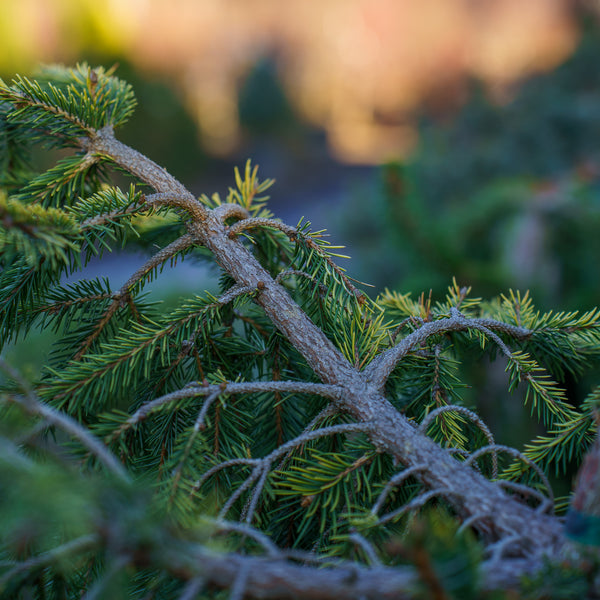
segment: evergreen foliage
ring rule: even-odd
[[[600,539],[575,534],[587,544],[579,547],[566,540],[560,515],[566,500],[554,498],[547,474],[580,464],[595,435],[599,387],[577,409],[568,402],[563,387],[565,375],[579,376],[596,364],[600,350],[600,310],[577,313],[538,312],[527,294],[514,292],[486,302],[454,281],[441,301],[388,291],[373,300],[335,263],[339,251],[305,221],[293,228],[272,217],[264,194],[273,182],[259,179],[256,166],[237,171],[227,198],[204,195],[196,199],[166,171],[113,137],[136,106],[131,88],[109,71],[82,64],[73,69],[52,67],[35,79],[21,77],[0,86],[0,315],[0,344],[4,346],[41,328],[52,330],[57,338],[42,373],[29,382],[3,360],[0,432],[0,598],[408,598],[531,597],[538,589],[547,597],[598,593],[598,557],[589,547]],[[470,384],[461,366],[483,355],[505,362],[507,399],[516,387],[525,389],[526,409],[544,432],[522,452],[502,445],[460,393]],[[144,291],[146,284],[187,256],[209,261],[220,274],[218,293],[198,292],[166,311]],[[130,244],[161,248],[116,291],[106,279],[68,280],[94,256]],[[37,143],[71,152],[54,166],[37,173],[29,153]],[[589,461],[576,512],[595,523],[593,461]],[[112,184],[116,169],[134,177],[126,192]]]

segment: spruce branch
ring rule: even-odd
[[[477,459],[488,453],[492,453],[496,456],[498,451],[504,452],[524,462],[533,469],[540,478],[546,489],[547,490],[549,499],[553,502],[554,498],[551,485],[546,475],[540,467],[523,453],[512,447],[499,444],[490,444],[475,451],[469,456],[465,462],[466,465],[474,464]]]
[[[11,394],[7,395],[7,399],[16,403],[23,407],[27,412],[41,417],[49,424],[57,427],[76,439],[111,472],[124,482],[130,482],[129,477],[124,468],[101,442],[76,421],[67,415],[54,409],[38,399],[29,384],[22,378],[20,374],[0,357],[0,368],[12,378],[22,389],[25,395]]]
[[[203,208],[193,226],[198,239],[212,252],[221,266],[238,284],[259,290],[254,300],[264,309],[266,315],[297,350],[324,383],[338,385],[345,389],[339,406],[359,421],[370,422],[373,426],[370,436],[377,447],[388,452],[407,466],[424,463],[427,469],[422,481],[433,490],[445,490],[450,500],[458,498],[456,506],[466,516],[480,512],[483,505],[497,535],[502,536],[525,526],[532,548],[547,552],[561,543],[562,535],[559,524],[548,517],[540,515],[506,495],[500,488],[458,462],[431,440],[427,440],[383,397],[381,390],[390,373],[405,355],[435,334],[468,330],[473,323],[518,339],[529,339],[530,330],[491,319],[466,319],[455,310],[450,317],[428,323],[373,360],[363,372],[359,373],[278,284],[243,245],[229,236],[230,231],[209,209]],[[196,202],[192,195],[168,174],[146,158],[115,140],[110,131],[102,131],[91,143],[95,150],[110,156],[120,165],[159,191]],[[461,492],[470,489],[470,495],[465,498]],[[246,482],[248,487],[254,480]]]
[[[191,235],[185,234],[154,255],[134,273],[129,278],[117,292],[113,296],[113,300],[100,320],[99,320],[91,334],[84,340],[74,357],[75,361],[81,360],[95,340],[96,340],[110,320],[123,304],[123,300],[128,298],[133,288],[143,280],[148,274],[178,253],[183,251],[193,245],[193,240]]]
[[[245,516],[246,523],[251,523],[258,500],[273,462],[293,449],[310,441],[324,437],[343,433],[368,432],[370,428],[370,423],[350,423],[326,427],[311,431],[305,431],[299,436],[281,445],[268,455],[260,459],[235,459],[224,462],[210,469],[207,473],[213,474],[223,468],[240,464],[254,465],[252,472],[230,497],[224,505],[219,514],[219,518],[224,518],[229,511],[244,492],[248,489],[257,481],[250,505]],[[194,486],[193,490],[198,490],[209,475],[205,474]]]
[[[40,569],[49,565],[63,561],[95,549],[98,545],[100,540],[99,536],[95,534],[89,534],[76,538],[54,548],[46,552],[22,562],[17,563],[0,577],[0,593],[2,593],[10,580],[21,575],[26,572]]]
[[[10,328],[23,308],[80,322],[84,319],[82,306],[93,305],[95,330],[81,334],[77,360],[51,372],[39,391],[60,405],[69,396],[71,409],[97,420],[99,410],[116,395],[136,411],[111,416],[112,441],[153,414],[153,420],[121,442],[140,465],[140,447],[159,440],[150,461],[169,471],[170,500],[179,501],[178,486],[196,481],[192,494],[223,468],[251,471],[234,490],[228,489],[220,513],[226,515],[247,491],[246,503],[239,513],[246,524],[229,530],[255,541],[267,556],[213,555],[202,545],[186,546],[188,557],[171,550],[162,566],[165,571],[190,582],[183,595],[193,595],[206,583],[230,588],[232,595],[294,596],[300,584],[286,579],[289,573],[314,575],[316,570],[298,571],[285,553],[249,528],[261,501],[269,501],[265,488],[276,461],[283,470],[287,459],[305,443],[327,436],[364,432],[376,449],[368,454],[359,445],[363,436],[349,436],[333,480],[354,479],[359,465],[380,468],[386,455],[405,469],[393,476],[388,464],[378,475],[378,485],[386,484],[370,510],[383,524],[393,521],[440,495],[464,525],[479,531],[492,559],[482,568],[487,581],[511,581],[542,566],[542,556],[558,558],[565,541],[560,521],[546,511],[554,503],[547,479],[530,457],[564,456],[590,433],[589,416],[572,409],[543,369],[576,372],[598,353],[598,312],[537,316],[526,299],[517,294],[489,307],[467,297],[468,291],[455,283],[444,304],[422,295],[418,302],[390,294],[373,304],[334,261],[334,249],[300,223],[295,229],[268,217],[260,194],[271,182],[259,182],[249,162],[224,204],[217,196],[196,198],[164,169],[114,138],[113,131],[133,107],[128,90],[103,72],[86,69],[71,73],[60,71],[57,84],[49,86],[26,82],[0,92],[19,128],[28,124],[80,153],[31,183],[25,196],[65,205],[89,245],[125,230],[131,215],[158,207],[174,209],[187,233],[164,248],[131,276],[105,307],[106,297],[96,291],[78,299],[60,293],[54,310],[44,295],[34,299],[20,288],[23,269],[9,272],[8,302],[16,293],[21,304],[2,319]],[[473,412],[456,405],[445,382],[453,374],[434,337],[446,338],[456,332],[467,332],[484,347],[490,340],[509,361],[510,389],[523,380],[533,404],[551,426],[550,436],[525,456],[496,444],[490,431]],[[196,244],[211,252],[224,273],[221,298],[196,298],[156,322],[133,308],[134,321],[116,332],[115,315],[145,278],[168,259]],[[344,567],[351,586],[304,590],[322,598],[342,589],[342,597],[400,597],[406,588],[383,589],[368,578],[375,572],[396,582],[400,572],[377,564],[377,549],[356,531],[343,539],[356,545],[372,564],[372,570]],[[437,405],[423,420],[401,412],[385,397],[401,378],[398,367],[416,358],[432,362],[427,374],[427,411]],[[433,419],[454,413],[483,433],[489,445],[474,451],[459,439],[458,448],[443,448],[426,434]],[[478,468],[477,460],[491,452],[493,478],[497,477],[496,456],[500,450],[528,463],[548,489],[548,496],[523,483],[488,480]],[[104,168],[113,163],[155,190],[146,196],[114,192],[112,199],[93,192]],[[215,408],[215,454],[221,462],[202,473],[205,422],[210,408]],[[414,476],[420,487],[419,494],[380,517],[392,489]],[[278,441],[250,440],[275,404]],[[356,422],[313,429],[332,414],[343,414]],[[415,569],[433,588],[440,582],[429,574],[429,555]],[[395,330],[384,319],[383,308],[404,319]],[[127,560],[143,565],[148,553],[126,553]],[[236,396],[231,411],[216,401],[224,396]],[[521,343],[527,352],[511,351],[506,338]],[[298,276],[297,286],[281,285],[288,275]],[[413,569],[403,578],[404,586],[417,580]],[[85,197],[71,204],[76,194],[85,187]],[[267,235],[249,235],[254,230],[275,230]],[[29,235],[27,221],[16,233]],[[206,372],[222,384],[205,382]],[[501,475],[515,475],[514,464]],[[334,583],[340,570],[327,573]],[[452,336],[459,346],[467,336]],[[289,401],[280,402],[280,394],[291,394]],[[566,439],[569,450],[555,448]],[[406,399],[418,405],[422,395]],[[337,532],[328,523],[326,536]],[[50,424],[52,418],[33,411]]]
[[[451,316],[422,324],[418,329],[404,338],[396,345],[374,359],[365,370],[365,374],[371,383],[379,388],[383,387],[390,374],[402,358],[433,336],[454,331],[466,331],[470,329],[484,330],[492,333],[499,331],[517,339],[528,339],[533,332],[524,328],[514,326],[488,318],[466,318],[455,309],[451,309]],[[501,339],[496,336],[494,338],[500,346],[504,350],[510,355],[510,351]]]

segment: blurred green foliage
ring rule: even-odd
[[[600,50],[600,34],[597,26],[587,25],[579,48],[567,62],[551,73],[540,75],[504,92],[504,102],[495,102],[474,82],[470,99],[453,119],[443,122],[422,114],[420,125],[420,145],[416,154],[403,163],[386,165],[382,170],[379,191],[368,200],[371,211],[347,209],[345,224],[347,235],[355,240],[354,248],[364,278],[377,286],[397,286],[415,293],[431,288],[440,293],[453,275],[461,285],[472,285],[476,294],[492,295],[509,288],[530,289],[541,308],[581,308],[596,305],[600,292],[596,261],[600,251],[599,227],[600,223],[600,155],[597,142],[600,136],[600,71],[597,67]],[[364,204],[365,198],[358,195],[356,201]]]

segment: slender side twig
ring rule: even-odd
[[[241,458],[230,459],[212,467],[203,474],[193,486],[191,493],[198,491],[205,481],[212,475],[221,470],[232,466],[245,465],[254,466],[261,462],[261,459]]]
[[[148,417],[151,412],[165,405],[182,399],[200,396],[249,394],[249,393],[270,392],[311,394],[337,400],[341,392],[341,388],[334,385],[307,382],[285,381],[258,381],[254,382],[226,382],[204,386],[197,383],[191,383],[183,388],[159,397],[144,404],[119,428],[115,432],[117,436],[125,430],[139,423]]]
[[[241,517],[245,520],[247,524],[251,524],[261,495],[265,485],[269,472],[269,468],[263,468],[263,470],[259,480],[254,489],[249,503],[242,512]]]
[[[267,554],[272,557],[281,557],[282,554],[278,547],[262,532],[252,527],[239,523],[217,519],[218,520],[211,520],[210,523],[215,526],[218,531],[233,532],[239,533],[251,538],[264,548]]]
[[[339,413],[339,408],[334,404],[328,404],[325,408],[320,411],[319,414],[314,417],[304,429],[302,433],[303,434],[307,432],[312,431],[317,424],[329,416],[332,416]],[[277,470],[281,470],[287,463],[291,455],[290,451],[286,456],[284,456],[279,464],[276,468]]]
[[[116,312],[133,287],[155,268],[162,264],[177,253],[184,250],[194,244],[193,237],[189,234],[185,234],[165,247],[154,255],[132,274],[119,290],[113,294],[113,300],[92,332],[84,341],[74,357],[74,360],[80,360]]]
[[[498,480],[497,483],[500,487],[514,491],[524,496],[532,497],[539,501],[540,503],[536,510],[541,512],[545,512],[554,507],[551,499],[533,488],[527,485],[507,480]]]
[[[244,564],[238,572],[235,578],[232,586],[230,590],[229,600],[242,600],[245,594],[248,579],[249,571],[249,566]]]
[[[395,519],[410,511],[420,508],[433,497],[440,496],[447,496],[452,495],[457,496],[458,494],[452,491],[438,488],[422,493],[412,500],[403,506],[382,516],[377,523],[379,525],[386,523]]]
[[[6,372],[11,378],[17,382],[24,392],[24,396],[12,394],[7,397],[22,406],[27,412],[41,416],[50,424],[58,427],[75,438],[111,472],[127,483],[130,479],[124,468],[102,442],[92,435],[89,431],[68,415],[56,410],[39,400],[29,385],[20,375],[17,371],[0,358],[0,368]]]
[[[371,509],[371,514],[375,515],[379,512],[391,490],[399,485],[408,478],[426,470],[426,465],[416,465],[411,467],[410,467],[395,475],[389,480],[380,494],[377,500]]]
[[[107,222],[109,222],[122,217],[133,215],[137,213],[142,212],[151,208],[150,206],[143,202],[139,202],[132,205],[125,210],[117,210],[107,213],[103,213],[87,219],[81,222],[79,225],[82,230],[88,229],[95,226],[102,225]]]
[[[304,433],[285,443],[263,458],[256,461],[253,471],[239,488],[232,494],[219,513],[219,518],[223,519],[227,513],[243,493],[258,479],[259,483],[256,488],[250,507],[246,515],[246,522],[250,523],[253,517],[253,512],[256,506],[258,500],[254,501],[254,497],[262,492],[271,465],[276,459],[285,454],[290,450],[309,441],[323,437],[341,433],[364,432],[369,432],[373,426],[369,423],[350,423],[346,424],[336,425]],[[227,461],[228,467],[234,461]],[[253,464],[248,461],[243,464]]]
[[[490,555],[489,562],[491,564],[498,563],[502,557],[507,548],[513,544],[524,540],[524,536],[516,533],[514,535],[506,537],[496,542],[489,545],[485,548],[485,554]]]
[[[281,280],[286,277],[295,275],[296,276],[300,276],[308,279],[312,281],[314,285],[318,285],[320,294],[324,297],[327,293],[327,287],[323,283],[314,281],[314,278],[310,274],[306,272],[301,270],[291,269],[287,269],[287,270],[279,272],[274,281],[277,283],[281,283]]]
[[[336,264],[330,257],[325,254],[320,246],[309,236],[304,235],[295,228],[274,219],[258,218],[249,218],[234,224],[229,229],[228,237],[234,238],[244,231],[256,228],[268,227],[282,231],[293,242],[297,242],[298,238],[302,238],[303,242],[323,258],[337,275],[341,278],[346,289],[362,304],[365,300],[365,295],[352,284],[349,277],[345,274],[343,269]]]
[[[155,254],[132,274],[119,290],[115,294],[115,298],[120,299],[130,291],[141,279],[155,268],[159,266],[179,252],[185,250],[194,244],[193,237],[189,234],[185,234],[172,242]]]
[[[212,212],[218,219],[222,222],[229,218],[237,218],[241,220],[245,220],[249,219],[250,215],[248,211],[244,207],[237,204],[231,203],[224,203],[214,208]]]
[[[205,577],[196,577],[189,580],[178,599],[179,600],[196,600],[205,585]]]
[[[280,230],[285,234],[294,242],[299,234],[296,228],[274,219],[260,218],[256,217],[254,218],[247,218],[234,224],[229,227],[229,237],[233,238],[245,231],[253,229],[266,227]]]
[[[461,524],[456,533],[461,533],[471,526],[473,526],[476,522],[484,520],[488,518],[484,513],[474,513],[465,519]]]
[[[112,557],[106,569],[87,592],[84,596],[81,597],[81,600],[98,600],[106,597],[107,588],[116,575],[127,567],[131,559],[132,558],[126,554],[115,557]]]
[[[5,462],[11,465],[11,467],[16,467],[22,471],[31,469],[35,463],[20,451],[17,445],[13,441],[2,436],[0,436],[0,460]]]
[[[495,441],[493,435],[487,426],[476,413],[460,405],[446,405],[435,409],[425,416],[419,426],[419,431],[426,433],[431,421],[441,414],[451,411],[466,415],[484,434],[487,440],[489,445],[494,445]],[[492,453],[492,479],[497,478],[498,468],[497,457],[497,453]]]
[[[146,196],[146,203],[151,206],[165,206],[173,208],[180,208],[187,212],[190,216],[198,218],[203,220],[208,210],[190,194],[181,194],[170,191],[165,192],[159,192]]]
[[[499,444],[495,444],[483,447],[472,453],[470,457],[465,461],[465,465],[473,464],[478,458],[489,452],[494,452],[501,451],[521,460],[533,469],[537,473],[548,492],[548,498],[553,504],[554,500],[554,496],[552,488],[546,475],[540,467],[533,461],[521,452],[512,447]]]
[[[63,560],[70,556],[80,554],[96,547],[100,541],[100,537],[95,534],[88,534],[75,539],[56,547],[49,551],[31,558],[25,561],[18,563],[0,577],[0,593],[4,587],[12,578],[30,570],[44,567],[58,561]]]
[[[369,561],[371,565],[381,566],[381,562],[372,544],[362,535],[355,531],[349,535],[349,539],[355,544],[363,550]]]
[[[491,332],[495,330],[503,332],[517,339],[525,339],[532,334],[531,330],[510,325],[490,319],[472,319],[464,317],[455,309],[451,309],[451,317],[424,323],[421,327],[401,340],[397,345],[389,349],[374,359],[365,370],[365,374],[371,383],[381,389],[391,373],[401,359],[432,336],[453,331],[461,331],[471,329],[480,329],[485,328]],[[499,337],[495,336],[496,343],[500,342],[500,347],[511,355],[509,350]]]

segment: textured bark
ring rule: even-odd
[[[90,152],[108,155],[117,163],[172,200],[172,204],[185,210],[193,220],[189,230],[196,243],[201,243],[213,252],[219,264],[241,285],[257,290],[256,301],[275,325],[299,351],[323,383],[337,386],[341,390],[337,405],[360,421],[373,424],[372,442],[382,451],[388,452],[405,466],[422,466],[420,478],[428,488],[440,491],[462,518],[470,518],[474,526],[490,541],[515,537],[515,541],[506,548],[509,553],[529,559],[511,563],[510,574],[515,579],[521,570],[531,572],[532,563],[541,565],[541,555],[557,553],[564,543],[562,527],[557,518],[542,514],[510,497],[498,486],[456,459],[421,432],[391,405],[381,391],[394,360],[408,352],[417,342],[406,348],[402,347],[375,361],[373,366],[362,372],[357,371],[293,300],[282,286],[277,283],[237,238],[228,236],[229,231],[218,212],[206,209],[180,183],[150,160],[114,139],[110,131],[102,131],[85,147]],[[425,324],[420,336],[424,340],[432,332],[467,329],[470,323],[463,317],[450,318],[444,323]],[[265,575],[271,568],[274,574],[279,567],[275,564],[261,563],[260,571]],[[340,581],[338,597],[352,597]],[[277,594],[256,597],[285,596],[277,587]],[[259,577],[256,569],[252,569],[251,578]],[[382,592],[377,597],[397,597]],[[315,598],[336,597],[329,595],[314,595]],[[526,330],[519,330],[519,335],[526,335]],[[394,575],[385,573],[392,581]],[[493,569],[487,575],[494,577]]]

